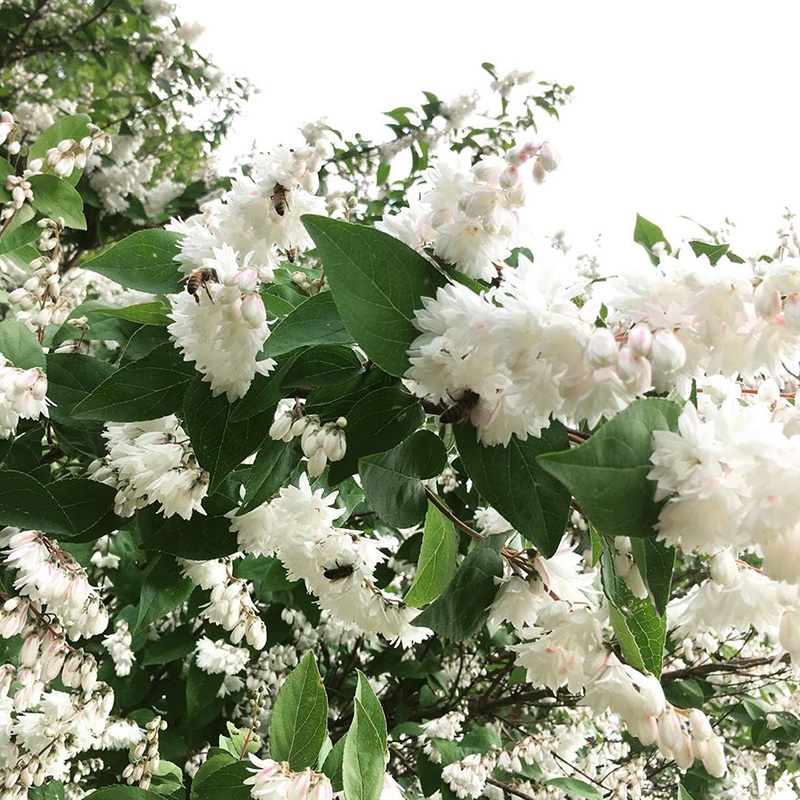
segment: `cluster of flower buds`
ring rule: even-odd
[[[120,618],[116,623],[114,633],[110,634],[103,639],[103,645],[110,655],[113,661],[116,675],[122,677],[130,674],[135,657],[131,648],[132,636],[127,622]]]
[[[0,352],[0,439],[6,439],[15,433],[20,419],[36,419],[40,416],[48,416],[46,395],[48,386],[46,375],[42,369],[35,367],[25,370],[14,367]]]
[[[633,558],[631,540],[627,537],[615,537],[614,542],[615,551],[614,564],[617,573],[622,577],[631,593],[636,597],[642,599],[648,596],[647,588],[641,576],[639,568]]]
[[[33,202],[33,190],[30,181],[23,177],[11,174],[7,176],[5,187],[7,191],[11,193],[11,200],[10,207],[4,211],[4,216],[7,218],[11,216],[24,205],[24,202]]]
[[[88,158],[95,153],[110,154],[112,147],[111,137],[94,124],[88,122],[87,127],[89,133],[78,141],[71,139],[62,140],[55,146],[47,150],[44,158],[33,159],[28,165],[27,172],[31,174],[42,172],[52,172],[59,177],[64,178],[70,176],[75,168],[84,169]]]
[[[8,141],[7,149],[9,155],[16,155],[20,149],[20,143],[16,140],[16,136],[19,130],[19,126],[10,112],[4,111],[0,113],[0,146]]]
[[[346,453],[346,440],[344,429],[347,424],[346,418],[340,417],[334,422],[321,424],[318,415],[308,415],[297,417],[294,412],[289,411],[278,416],[273,423],[268,434],[275,440],[281,440],[288,443],[295,437],[300,436],[302,452],[308,459],[307,472],[312,477],[318,477],[325,468],[328,461],[340,461]]]
[[[259,291],[261,281],[265,279],[272,280],[272,276],[264,275],[265,268],[258,269],[246,267],[240,270],[228,273],[224,279],[224,288],[218,295],[222,305],[221,310],[223,318],[230,323],[242,322],[251,329],[259,329],[266,324],[267,318],[265,307]]]
[[[108,613],[96,589],[90,585],[85,571],[70,554],[62,550],[42,533],[38,531],[21,531],[15,528],[4,528],[0,533],[0,546],[4,547],[5,565],[18,573],[14,585],[22,595],[41,605],[46,612],[53,615],[65,629],[70,639],[75,640],[83,636],[88,638],[104,631],[108,624]]]
[[[532,178],[538,183],[542,183],[546,178],[548,173],[555,171],[559,167],[560,157],[548,141],[541,143],[530,141],[523,145],[514,147],[506,153],[506,158],[509,163],[509,167],[501,177],[501,182],[512,186],[516,185],[517,168],[531,158],[536,158],[532,170]]]
[[[284,800],[288,798],[295,800],[332,800],[333,794],[331,782],[325,774],[313,772],[308,768],[301,772],[293,772],[287,762],[277,762],[270,759],[261,759],[251,754],[250,759],[256,768],[254,775],[243,782],[251,786],[250,792],[254,800]]]
[[[722,739],[714,733],[707,716],[700,709],[692,709],[687,713],[678,711],[668,704],[657,720],[657,736],[656,741],[659,749],[666,758],[674,759],[679,768],[685,770],[690,768],[696,759],[700,759],[708,773],[715,777],[721,777],[727,772],[727,766]]]
[[[297,271],[292,274],[292,281],[301,291],[308,292],[312,289],[312,284],[307,275],[299,271]]]
[[[230,639],[233,644],[238,644],[244,639],[257,650],[263,649],[267,639],[266,627],[250,595],[250,590],[246,581],[228,576],[227,582],[217,583],[211,590],[210,601],[201,614],[213,623],[219,625],[231,633]]]
[[[158,419],[133,423],[108,423],[103,435],[106,439],[109,455],[90,464],[88,471],[92,479],[116,488],[115,513],[125,517],[134,515],[135,510],[151,503],[159,503],[161,512],[167,517],[177,514],[188,520],[194,511],[204,514],[201,503],[208,491],[209,474],[199,466],[188,437],[174,415]]]
[[[132,753],[133,760],[123,769],[122,776],[128,785],[138,784],[140,789],[147,790],[150,786],[152,774],[158,770],[160,764],[159,745],[159,732],[167,729],[167,722],[159,716],[156,716],[145,725],[145,738],[136,744]]]

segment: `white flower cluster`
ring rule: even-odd
[[[116,623],[114,632],[103,638],[103,645],[111,657],[113,662],[116,675],[121,677],[129,675],[135,658],[131,645],[132,637],[128,624],[125,620],[120,619]]]
[[[251,754],[250,759],[256,769],[250,769],[255,773],[252,777],[245,779],[244,783],[251,786],[250,792],[254,800],[322,800],[332,800],[333,794],[331,782],[325,774],[313,772],[309,769],[299,772],[293,772],[287,762],[277,762],[270,759],[261,759]]]
[[[167,517],[177,514],[188,521],[194,512],[205,514],[201,504],[208,491],[209,474],[199,466],[188,437],[175,416],[171,415],[160,419],[131,423],[107,423],[103,435],[107,442],[108,456],[94,461],[89,468],[90,478],[116,488],[115,512],[122,517],[132,516],[137,509],[152,503],[159,503],[161,512]]]
[[[158,771],[160,765],[159,740],[159,733],[167,728],[167,722],[159,716],[156,716],[145,725],[145,737],[134,746],[132,753],[132,759],[122,772],[122,777],[128,785],[137,784],[140,789],[147,790],[150,786],[152,775]]]
[[[316,595],[319,605],[344,621],[358,625],[366,632],[379,634],[406,647],[430,636],[432,631],[410,624],[419,611],[408,607],[376,587],[373,578],[375,567],[386,559],[376,540],[365,537],[357,532],[335,527],[333,523],[346,510],[333,508],[338,492],[323,497],[323,489],[312,491],[307,476],[302,474],[298,486],[284,487],[277,498],[241,516],[230,511],[231,530],[237,533],[240,551],[257,555],[277,556],[285,565],[290,580],[304,580],[309,591]],[[287,530],[293,531],[291,536],[286,535]]]
[[[265,308],[259,292],[261,285],[272,281],[280,255],[290,260],[313,245],[299,218],[306,213],[325,213],[325,201],[313,195],[318,187],[318,173],[324,156],[330,154],[330,144],[320,139],[315,147],[294,151],[280,147],[256,160],[249,175],[238,178],[219,203],[187,222],[174,221],[169,227],[182,235],[177,258],[188,281],[187,288],[198,290],[170,296],[173,322],[168,330],[187,361],[193,361],[217,394],[225,393],[231,402],[246,393],[256,373],[267,374],[275,364],[271,359],[256,360],[269,332]],[[201,285],[194,286],[196,274]]]
[[[63,625],[71,640],[98,635],[108,627],[108,613],[97,591],[89,583],[85,571],[73,558],[40,532],[36,531],[23,531],[8,527],[0,531],[0,546],[4,547],[5,565],[16,571],[14,587],[23,596],[40,605]]]
[[[519,226],[519,212],[525,206],[526,192],[521,166],[527,161],[533,159],[533,177],[538,182],[558,166],[558,158],[549,144],[529,142],[506,152],[505,157],[485,156],[471,167],[462,159],[454,164],[441,159],[426,175],[421,202],[412,204],[397,215],[386,215],[376,227],[404,241],[418,251],[431,246],[435,255],[454,265],[471,277],[491,281],[497,274],[497,269],[511,253]]]
[[[308,460],[307,471],[312,478],[321,475],[328,461],[334,462],[343,459],[346,452],[346,439],[344,431],[348,420],[341,416],[334,422],[321,425],[319,417],[314,415],[297,416],[292,410],[277,415],[269,431],[270,438],[289,443],[296,436],[301,437],[301,449]]]
[[[26,370],[15,368],[0,352],[0,439],[7,439],[16,433],[20,419],[37,419],[41,416],[48,417],[48,412],[46,394],[48,385],[46,375],[42,369],[35,367]]]
[[[660,514],[657,528],[659,538],[686,551],[710,554],[730,549],[735,553],[754,551],[763,557],[763,571],[770,578],[792,582],[800,582],[800,500],[795,489],[800,478],[800,415],[794,407],[783,400],[774,381],[766,381],[760,387],[754,402],[743,403],[733,394],[719,404],[701,400],[699,412],[692,403],[686,405],[679,419],[679,432],[655,431],[650,479],[657,481],[657,499],[668,498]]]
[[[112,150],[111,137],[105,133],[97,126],[91,123],[87,123],[88,134],[78,141],[71,139],[62,140],[55,146],[46,151],[44,159],[34,159],[27,165],[27,171],[31,173],[43,172],[52,172],[59,177],[65,178],[70,176],[75,169],[84,169],[88,160],[96,151],[108,155]]]
[[[218,697],[224,697],[232,693],[240,691],[246,684],[238,675],[247,666],[249,659],[249,653],[247,649],[235,647],[220,640],[213,641],[207,637],[202,637],[198,642],[196,652],[196,662],[199,668],[209,674],[223,674],[223,681],[218,692]]]
[[[615,278],[591,284],[565,256],[551,249],[537,255],[533,264],[520,257],[520,268],[505,271],[502,285],[478,295],[459,283],[439,289],[435,298],[426,298],[414,321],[421,332],[409,351],[412,366],[406,375],[417,384],[416,393],[446,404],[470,391],[478,396],[470,417],[485,444],[507,443],[511,436],[539,435],[553,417],[572,425],[584,420],[592,427],[603,417],[610,418],[652,389],[688,397],[693,380],[715,375],[754,377],[763,371],[783,380],[800,371],[800,328],[791,321],[794,285],[800,286],[800,260],[771,263],[762,279],[753,267],[722,258],[714,265],[685,246],[677,258],[663,255],[657,267],[644,262]],[[772,299],[768,309],[763,306],[764,286]],[[603,304],[607,310],[606,323],[598,322]]]
[[[224,560],[206,561],[197,561],[178,559],[184,575],[202,589],[211,590],[210,601],[202,611],[203,617],[231,632],[231,642],[236,645],[244,639],[257,650],[263,649],[267,639],[267,629],[250,595],[252,587],[245,581],[234,577],[230,570],[230,563]]]

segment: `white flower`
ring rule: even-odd
[[[131,648],[132,636],[125,620],[117,620],[114,634],[110,634],[103,639],[103,645],[110,655],[114,663],[115,672],[117,676],[125,676],[130,674],[132,665],[135,660],[135,656]]]
[[[234,647],[221,641],[213,641],[207,637],[202,637],[197,643],[196,663],[202,670],[210,674],[224,673],[231,676],[235,675],[244,669],[249,659],[249,654],[246,649]]]

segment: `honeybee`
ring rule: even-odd
[[[274,209],[279,216],[284,216],[288,207],[288,199],[289,189],[278,183],[275,185],[271,199]]]
[[[324,577],[333,582],[345,579],[354,573],[354,564],[347,564],[341,565],[336,562],[333,568],[323,568]]]
[[[199,292],[201,288],[205,290],[212,303],[214,302],[208,288],[208,283],[220,283],[216,269],[208,267],[204,267],[191,273],[186,279],[186,289],[188,293],[194,297],[196,303],[200,304]]]
[[[462,393],[461,397],[457,399],[453,405],[448,408],[441,414],[439,419],[442,424],[452,423],[456,424],[464,422],[469,416],[471,412],[477,405],[481,396],[471,390],[467,389]]]
[[[296,248],[292,247],[285,250],[284,253],[285,256],[290,263],[294,263],[296,258],[297,252]]]

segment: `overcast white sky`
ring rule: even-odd
[[[562,155],[562,166],[535,197],[541,208],[543,233],[564,227],[572,238],[585,239],[599,232],[610,246],[629,240],[637,210],[677,236],[688,228],[677,218],[684,214],[714,228],[728,215],[739,225],[737,245],[742,255],[771,245],[785,205],[800,213],[800,146],[798,102],[800,68],[794,40],[800,27],[800,2],[627,1],[623,2],[541,1],[444,2],[416,0],[369,3],[243,0],[179,0],[181,16],[207,26],[200,45],[226,70],[246,76],[261,89],[237,127],[232,146],[245,151],[253,139],[262,148],[291,139],[298,125],[323,116],[346,132],[378,133],[382,111],[417,102],[425,88],[446,99],[485,85],[481,61],[493,61],[501,72],[516,68],[577,87],[572,103],[545,133]]]

